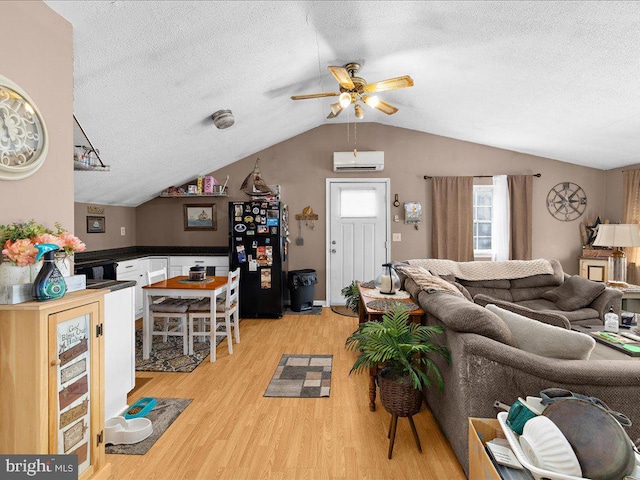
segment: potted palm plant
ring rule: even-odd
[[[346,348],[360,352],[350,372],[366,371],[372,368],[382,367],[378,375],[378,383],[380,387],[380,396],[385,409],[394,416],[409,417],[419,412],[422,399],[422,390],[435,384],[441,391],[444,387],[444,382],[437,366],[431,357],[437,355],[444,357],[450,363],[450,353],[446,347],[432,341],[434,335],[442,333],[444,329],[438,326],[422,326],[408,321],[409,316],[407,308],[399,304],[384,314],[381,322],[367,322],[360,325],[358,329],[346,339]]]
[[[359,310],[359,289],[356,281],[352,281],[350,284],[341,289],[341,293],[345,299],[345,306],[350,309],[355,313],[358,314]]]

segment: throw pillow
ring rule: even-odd
[[[566,311],[573,311],[587,306],[601,294],[606,288],[604,284],[592,281],[578,275],[574,275],[570,277],[560,286],[542,294],[541,298],[554,302],[559,309]]]
[[[552,326],[500,308],[493,304],[489,304],[484,307],[494,313],[501,318],[510,330],[515,346],[520,349],[534,354],[550,358],[576,360],[587,360],[595,346],[595,340],[589,335]]]
[[[453,285],[437,276],[433,275],[426,269],[422,267],[413,265],[395,265],[394,268],[404,274],[410,277],[423,291],[444,291],[455,295],[462,296],[464,295]]]

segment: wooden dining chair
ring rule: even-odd
[[[168,297],[153,297],[149,304],[149,314],[151,318],[151,335],[162,335],[165,343],[168,336],[181,336],[183,340],[183,354],[188,354],[188,343],[187,310],[194,299],[187,299]],[[167,279],[167,272],[165,267],[161,269],[147,272],[147,285]],[[160,320],[162,327],[160,330],[156,330],[156,320]]]
[[[229,272],[226,290],[224,297],[217,300],[216,311],[216,325],[211,326],[210,299],[206,298],[190,305],[188,311],[189,333],[189,353],[193,355],[193,337],[198,336],[208,336],[211,350],[210,361],[214,362],[216,358],[216,337],[227,337],[229,354],[233,354],[232,328],[236,343],[240,343],[239,320],[239,285],[240,271],[238,267],[235,271]],[[199,320],[196,325],[193,320]]]

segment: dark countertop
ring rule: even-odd
[[[132,247],[76,253],[74,256],[74,262],[75,266],[90,266],[104,263],[109,260],[117,262],[153,256],[228,256],[228,247],[204,247],[200,246],[188,247],[165,246],[161,247]]]
[[[125,281],[94,279],[86,279],[86,289],[108,289],[112,292],[126,288],[133,287],[136,285],[136,281]]]

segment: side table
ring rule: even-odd
[[[367,321],[380,321],[385,313],[385,310],[375,310],[367,306],[367,303],[377,299],[372,297],[366,296],[366,289],[361,288],[358,282],[359,294],[359,323],[363,323]],[[378,372],[378,368],[370,368],[369,390],[370,410],[375,412],[376,408],[375,404],[377,393],[375,380]],[[409,312],[409,320],[415,323],[426,324],[425,313],[422,307]],[[414,303],[412,298],[406,299],[397,299],[398,302]],[[394,298],[389,295],[389,299]]]

